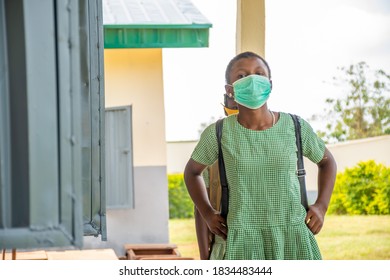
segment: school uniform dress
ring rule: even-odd
[[[236,260],[263,259],[321,259],[320,251],[314,236],[305,224],[306,211],[301,204],[299,180],[296,174],[297,166],[297,152],[294,123],[290,115],[281,112],[279,120],[273,127],[260,131],[251,130],[244,127],[237,121],[237,114],[225,118],[223,126],[221,143],[226,169],[226,173],[229,186],[229,211],[227,219],[228,233],[227,243],[217,238],[212,251],[211,259],[232,259]],[[202,134],[199,141],[192,154],[191,158],[195,161],[204,165],[211,165],[218,159],[218,147],[214,123],[207,127]],[[300,119],[301,124],[302,146],[303,155],[315,163],[320,162],[324,155],[325,145],[305,120]]]

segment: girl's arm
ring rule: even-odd
[[[200,256],[201,261],[202,260],[207,260],[209,256],[210,248],[209,231],[208,227],[206,223],[203,219],[196,207],[195,208],[195,225],[198,244]]]
[[[211,232],[222,237],[222,238],[226,239],[227,231],[225,219],[220,216],[219,212],[212,207],[210,202],[202,175],[202,171],[206,168],[206,166],[196,162],[194,160],[190,159],[187,164],[184,171],[184,178],[187,189],[197,209],[203,218]]]
[[[330,199],[332,194],[336,176],[337,170],[337,166],[333,156],[326,147],[323,159],[317,164],[318,168],[318,196],[316,201],[313,205],[309,206],[309,210],[306,217],[306,222],[309,228],[314,234],[318,234],[322,228],[324,222],[324,218],[329,205]]]

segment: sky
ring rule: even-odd
[[[266,33],[265,58],[269,64],[272,72],[273,88],[268,103],[269,109],[297,114],[308,120],[313,115],[321,112],[326,108],[325,99],[331,97],[343,97],[343,89],[332,84],[332,78],[340,73],[338,68],[364,61],[373,69],[381,69],[390,74],[390,0],[266,0]],[[198,140],[202,123],[210,123],[223,116],[224,75],[227,64],[235,55],[236,0],[224,0],[221,7],[221,1],[199,0],[191,0],[213,25],[210,31],[208,48],[163,49],[166,135],[166,141],[177,141]],[[321,129],[324,124],[310,121],[314,129]]]

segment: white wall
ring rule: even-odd
[[[355,166],[358,162],[363,161],[374,160],[378,163],[381,163],[387,166],[390,166],[390,135],[383,136],[363,139],[350,141],[329,145],[327,146],[333,155],[337,163],[338,172],[342,172],[346,168]],[[316,165],[305,159],[305,167],[307,174],[306,178],[307,190],[317,190],[317,171]]]
[[[184,168],[191,155],[191,154],[195,147],[198,141],[173,141],[171,142],[167,142],[167,170],[168,174],[180,173],[184,173]]]
[[[133,114],[132,118],[134,166],[166,166],[166,160],[164,96],[162,60],[162,49],[105,49],[105,108],[132,105]]]

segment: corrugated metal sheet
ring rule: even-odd
[[[210,25],[210,23],[207,19],[194,5],[191,1],[187,0],[103,0],[103,9],[104,25],[136,25],[143,24],[164,25],[168,24],[173,25],[182,25],[203,24]]]

